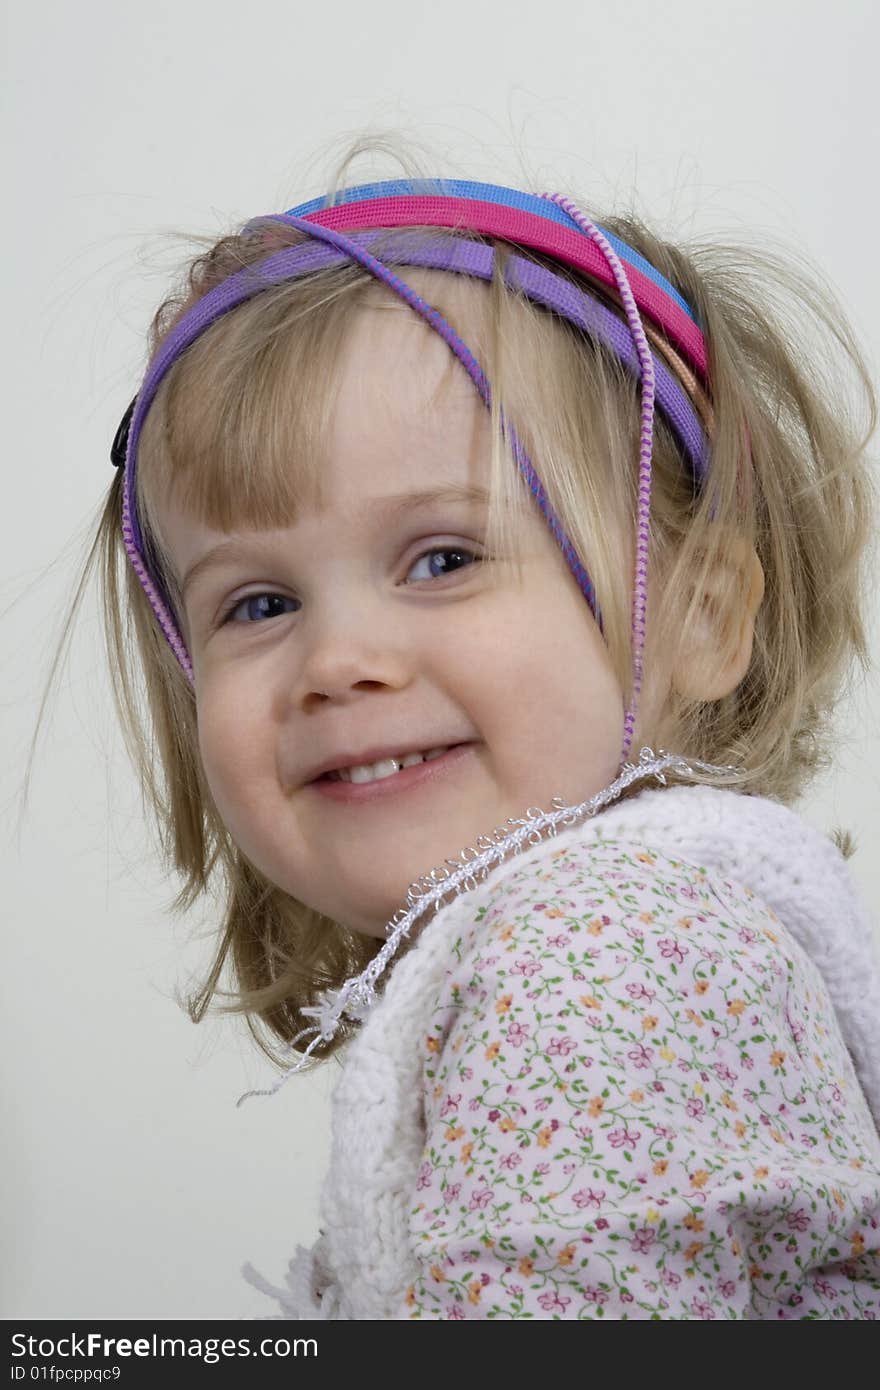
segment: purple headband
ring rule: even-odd
[[[230,276],[201,299],[166,336],[118,430],[111,455],[115,464],[124,465],[122,527],[125,549],[162,630],[190,684],[194,684],[192,664],[165,588],[149,559],[136,509],[135,484],[138,443],[145,419],[163,377],[189,346],[218,318],[271,285],[354,259],[400,296],[438,331],[469,373],[487,408],[491,403],[490,385],[474,356],[442,316],[368,249],[383,229],[374,227],[346,234],[308,218],[285,212],[251,220],[244,230],[274,221],[299,229],[324,245],[308,242],[276,252]],[[606,262],[626,312],[627,326],[610,309],[563,277],[523,257],[511,254],[504,273],[508,284],[576,325],[587,335],[605,344],[641,383],[641,422],[637,567],[633,608],[633,698],[626,714],[621,764],[631,745],[642,680],[654,405],[655,399],[691,467],[696,487],[702,485],[708,469],[709,443],[695,405],[661,355],[652,355],[627,273],[609,239],[567,199],[558,194],[544,194],[555,216],[541,228],[541,248],[571,232],[559,219],[561,210],[589,237]],[[387,259],[393,263],[426,266],[491,281],[495,250],[485,242],[419,233],[401,239]],[[612,240],[626,255],[642,306],[655,322],[663,324],[674,314],[694,343],[688,352],[695,365],[705,361],[705,347],[689,309],[656,271],[617,239]],[[591,580],[551,506],[541,482],[513,428],[502,416],[501,427],[518,465],[603,633],[603,622]],[[584,264],[582,251],[575,258],[568,244],[554,252],[562,262]],[[347,221],[359,211],[348,204]],[[438,224],[450,221],[447,216],[432,219]]]

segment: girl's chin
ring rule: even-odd
[[[364,864],[362,876],[357,874],[355,866],[347,864],[344,883],[337,883],[334,891],[325,895],[319,892],[305,897],[286,888],[290,897],[334,923],[354,933],[384,941],[390,933],[392,920],[397,913],[408,908],[407,893],[410,886],[445,861],[440,851],[428,864],[420,855],[413,860],[415,866],[409,875],[396,873],[380,884],[376,883],[375,874],[370,875],[368,862]],[[413,926],[413,937],[437,910],[435,906],[425,910]]]

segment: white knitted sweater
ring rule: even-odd
[[[277,1301],[283,1311],[274,1318],[383,1319],[394,1316],[415,1273],[407,1222],[424,1145],[418,1039],[423,1022],[445,974],[451,942],[480,907],[490,902],[495,886],[512,861],[506,859],[480,883],[438,911],[406,955],[393,964],[385,990],[343,1054],[344,1066],[332,1098],[332,1154],[320,1201],[321,1236],[310,1249],[299,1246],[286,1274],[287,1289],[276,1289],[248,1264],[242,1270],[247,1280]],[[571,837],[589,841],[606,839],[668,853],[746,886],[772,910],[820,970],[837,1013],[841,1031],[876,1124],[880,1130],[880,971],[871,918],[847,865],[831,839],[789,808],[772,800],[708,786],[652,787],[533,847],[521,850],[515,861],[520,869],[527,861],[539,866]]]

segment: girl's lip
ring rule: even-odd
[[[446,776],[451,769],[475,746],[472,742],[452,746],[439,757],[427,762],[423,761],[403,769],[389,777],[365,783],[353,783],[322,778],[308,784],[308,788],[335,801],[355,804],[389,796],[409,790]]]

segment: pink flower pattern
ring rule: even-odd
[[[422,1068],[426,1136],[409,1217],[410,1243],[419,1272],[406,1295],[402,1318],[876,1319],[880,1313],[880,1141],[820,972],[766,903],[746,887],[652,848],[571,838],[547,861],[522,857],[496,878],[490,908],[480,907],[457,938],[437,1004],[425,1022]]]

